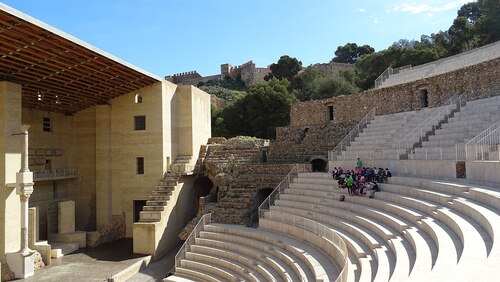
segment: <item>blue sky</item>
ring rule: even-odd
[[[392,0],[379,1],[367,0],[261,0],[243,1],[211,0],[87,0],[83,1],[53,0],[14,0],[2,2],[156,75],[162,76],[180,72],[196,70],[203,75],[217,74],[220,70],[220,64],[227,63],[238,65],[252,59],[258,66],[265,66],[277,61],[281,55],[287,54],[301,60],[304,66],[320,62],[328,62],[333,58],[336,48],[349,42],[372,45],[378,52],[400,39],[419,39],[421,35],[447,30],[452,23],[458,9],[471,0],[423,0],[419,1],[405,0],[400,1]]]

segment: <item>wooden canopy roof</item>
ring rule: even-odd
[[[0,81],[11,81],[22,85],[22,99],[23,107],[40,110],[70,114],[95,105],[107,103],[111,99],[152,84],[162,79],[146,72],[111,55],[8,6],[0,2]]]

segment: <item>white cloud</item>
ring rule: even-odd
[[[374,18],[372,22],[374,24],[378,24],[379,23],[379,19],[378,18]]]
[[[463,0],[449,1],[451,0],[443,1],[419,1],[418,3],[414,1],[408,1],[408,0],[403,3],[393,6],[391,10],[393,12],[397,12],[417,14],[424,13],[424,12],[429,13],[433,13],[451,10],[453,9],[457,9],[464,4],[470,2],[470,0]]]
[[[359,9],[356,9],[356,12],[362,13],[366,12],[366,9],[361,8],[357,8]]]

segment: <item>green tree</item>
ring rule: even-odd
[[[289,119],[290,104],[296,101],[295,97],[288,92],[289,83],[286,79],[279,80],[273,77],[268,81],[263,81],[249,88],[246,96],[233,104],[228,106],[222,110],[221,115],[223,122],[223,128],[226,129],[230,136],[244,135],[249,136],[254,136],[260,138],[274,138],[276,127],[288,125]]]
[[[500,1],[496,0],[478,0],[477,5],[481,14],[475,23],[477,35],[480,39],[481,45],[492,43],[500,40]]]
[[[335,56],[332,60],[332,62],[349,63],[355,63],[357,59],[366,54],[371,54],[375,52],[374,48],[368,45],[359,46],[355,43],[348,43],[343,46],[339,46],[335,52]]]
[[[273,63],[270,67],[271,73],[265,76],[264,80],[269,80],[273,77],[279,79],[286,79],[290,82],[292,82],[294,78],[299,72],[302,68],[302,62],[293,57],[286,55],[280,57],[277,63]]]

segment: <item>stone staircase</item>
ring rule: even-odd
[[[437,108],[425,108],[417,111],[404,112],[393,114],[377,116],[367,126],[342,153],[342,155],[336,157],[337,160],[354,160],[358,157],[362,159],[399,159],[398,143],[393,141],[403,138],[425,119],[429,115]]]
[[[431,135],[427,141],[423,142],[421,148],[416,148],[414,154],[408,157],[412,159],[432,159],[455,160],[457,156],[455,144],[463,144],[477,135],[494,123],[500,120],[500,96],[494,96],[494,97],[471,101],[467,102],[460,112],[456,113],[452,118],[432,135]],[[499,154],[493,154],[497,159]]]
[[[140,213],[139,222],[157,222],[161,221],[162,215],[165,209],[168,204],[174,190],[178,183],[178,176],[174,174],[169,173],[162,179],[158,185],[156,185],[145,205]]]
[[[477,185],[458,181],[449,181],[412,177],[391,177],[388,183],[380,184],[382,191],[377,193],[373,199],[365,196],[348,196],[345,190],[339,189],[328,173],[301,173],[285,191],[260,221],[259,230],[239,226],[212,224],[205,227],[174,276],[169,277],[164,281],[186,281],[176,279],[187,279],[191,281],[316,281],[334,281],[342,270],[339,257],[334,255],[320,244],[321,236],[312,236],[309,231],[285,223],[272,217],[272,213],[278,213],[292,221],[308,219],[328,227],[342,237],[348,248],[347,266],[347,281],[498,281],[496,272],[500,259],[500,188]],[[344,201],[338,201],[340,195],[346,196]]]
[[[180,155],[176,157],[175,161],[170,165],[171,173],[173,173],[185,175],[192,174],[195,167],[195,166],[191,164],[192,156],[190,155]]]

